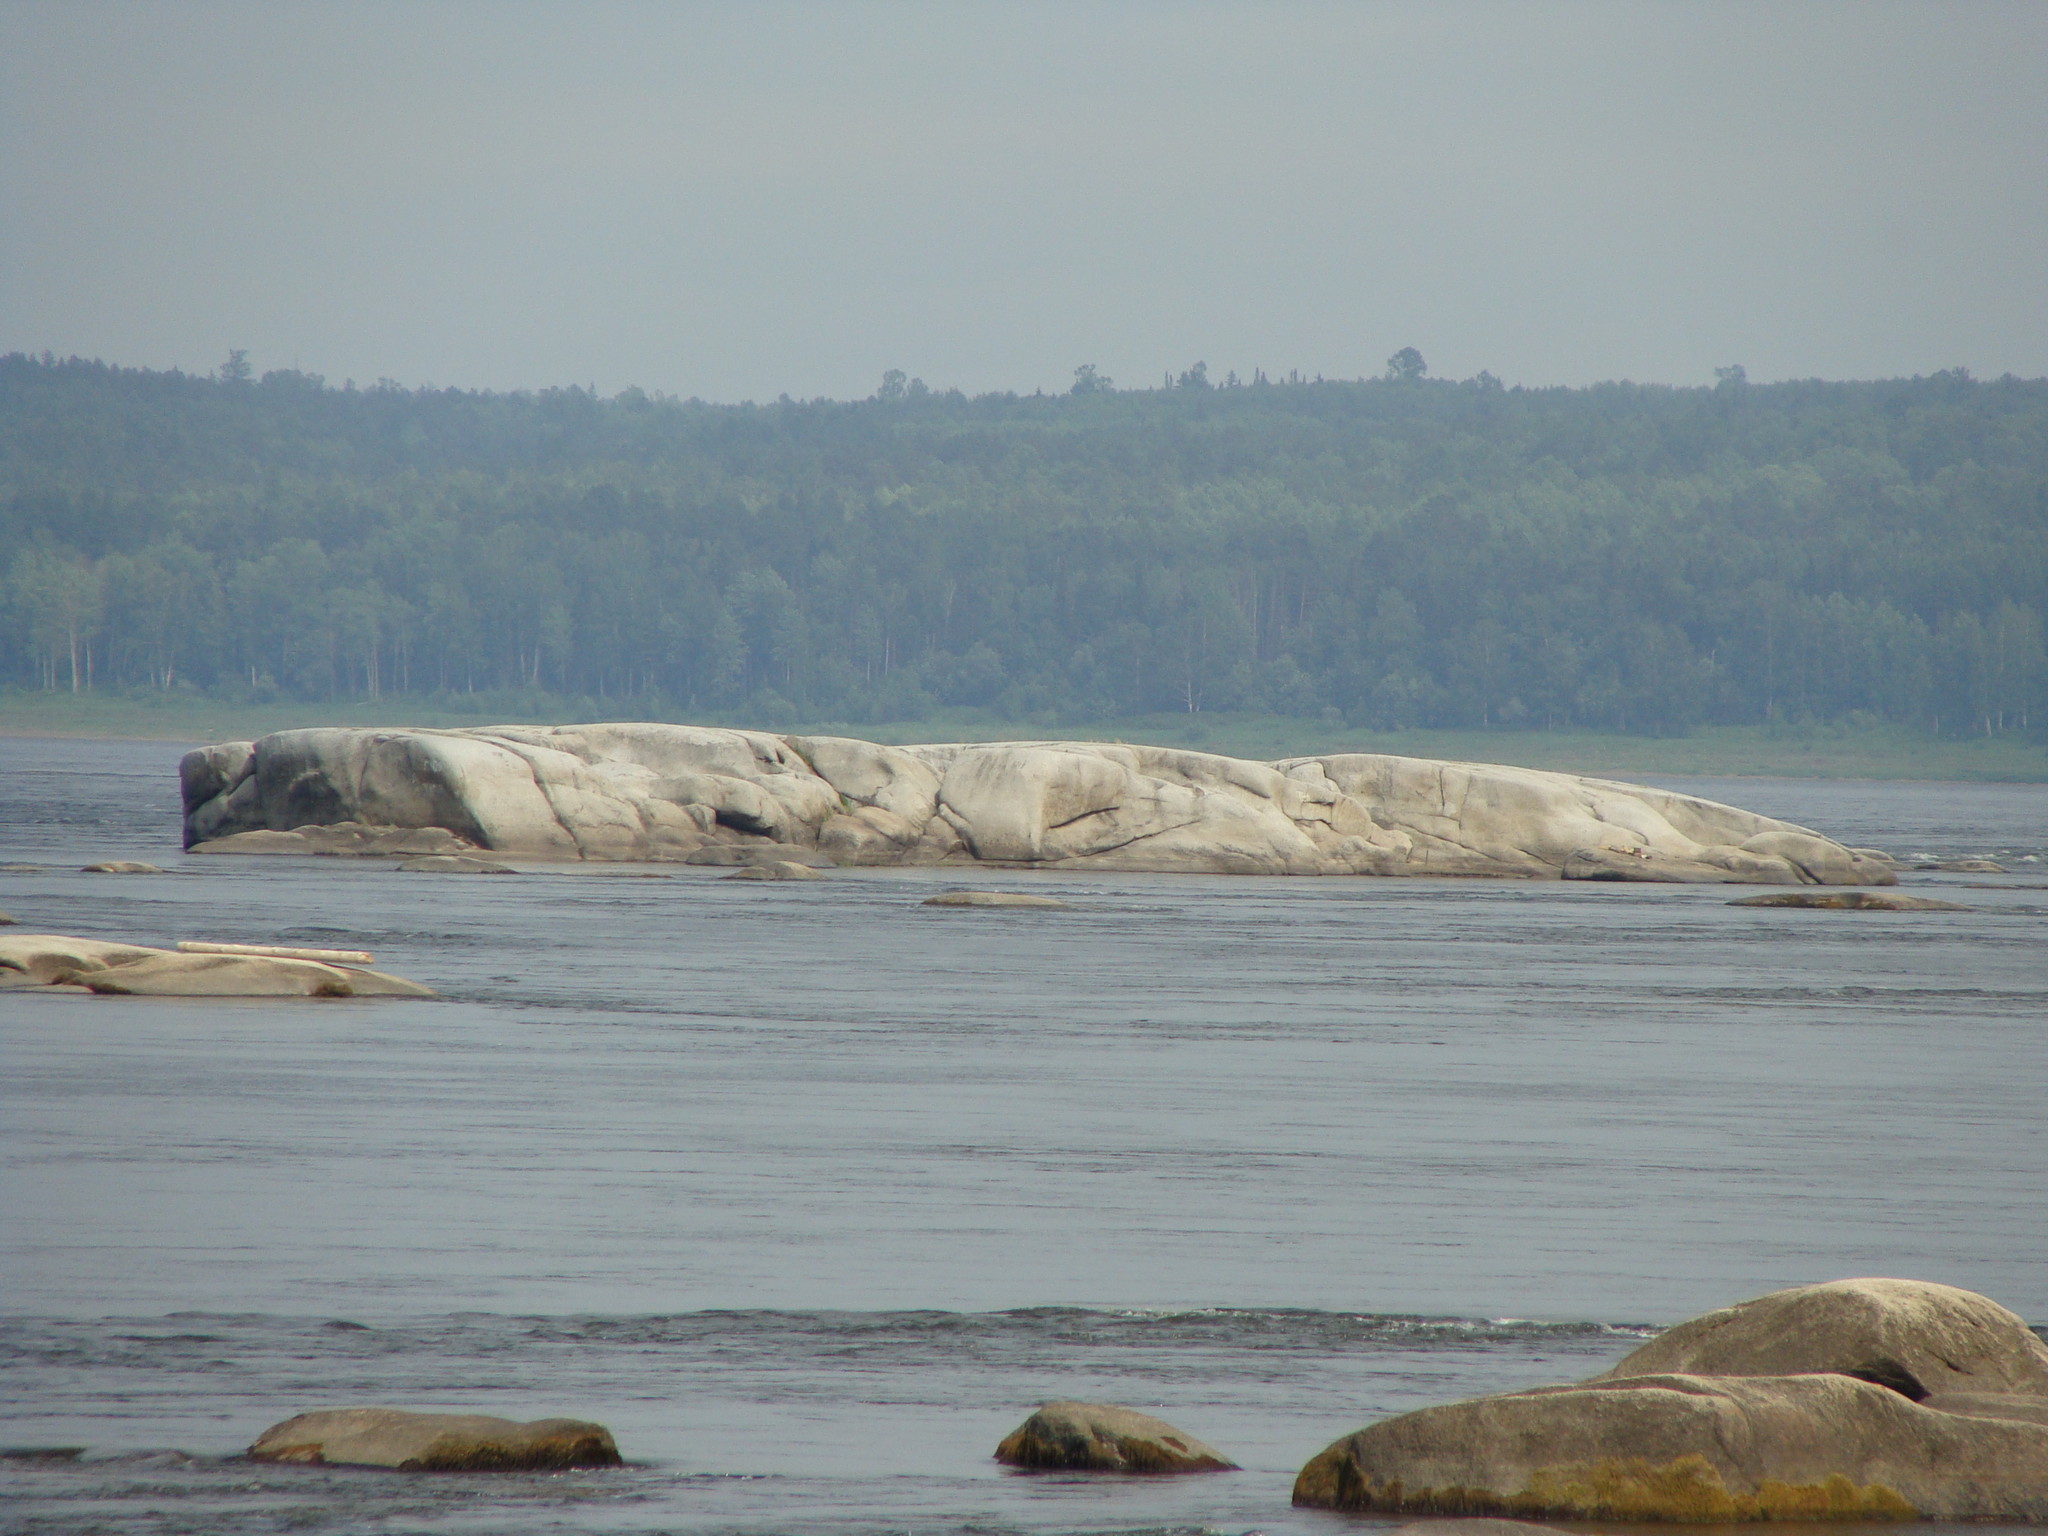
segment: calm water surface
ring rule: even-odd
[[[187,859],[178,852],[174,745],[0,740],[0,863],[0,905],[33,929],[168,943],[184,937],[364,947],[443,1001],[239,1002],[0,996],[1,1444],[87,1447],[81,1461],[0,1463],[1,1520],[28,1531],[1344,1531],[1357,1523],[1289,1511],[1287,1484],[1308,1454],[1373,1417],[1446,1398],[1592,1374],[1661,1323],[1788,1283],[1879,1272],[1965,1284],[2048,1322],[2047,786],[1660,780],[1904,854],[1998,854],[2011,876],[1907,875],[1909,886],[1977,907],[1963,914],[1812,913],[1729,908],[1726,888],[853,871],[791,886],[542,867],[515,878],[428,877],[340,860]],[[357,1402],[602,1419],[637,1466],[621,1473],[432,1480],[227,1460],[269,1422],[311,1407]],[[1056,1395],[1146,1405],[1238,1457],[1245,1473],[1170,1482],[1003,1475],[987,1453],[1036,1401]],[[955,884],[1034,889],[1071,901],[1066,912],[922,909],[921,897]],[[109,855],[162,863],[165,877],[84,876],[76,866]]]

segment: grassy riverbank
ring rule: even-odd
[[[1656,738],[1581,731],[1378,731],[1295,717],[1228,713],[1166,714],[1067,725],[993,720],[983,711],[958,710],[915,721],[856,724],[828,721],[768,722],[713,713],[690,716],[688,722],[849,735],[887,742],[1064,738],[1150,742],[1258,759],[1339,751],[1376,751],[1602,774],[1726,775],[2048,782],[2048,745],[2015,737],[1936,739],[1889,726],[1824,726],[1804,728],[1704,727],[1682,737]],[[684,716],[627,703],[537,695],[421,700],[241,703],[195,696],[48,693],[0,690],[0,735],[196,741],[252,738],[272,731],[307,726],[473,726],[514,720],[545,723],[644,718],[684,720]]]

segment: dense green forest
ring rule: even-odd
[[[667,710],[741,712],[757,722],[909,720],[950,705],[1050,726],[1166,710],[1254,710],[1374,726],[1586,727],[1663,734],[1701,724],[1882,719],[1946,735],[2039,731],[2048,720],[2048,381],[1941,375],[1883,382],[1750,384],[1733,368],[1712,388],[1505,389],[1495,380],[1437,381],[1407,352],[1379,380],[1210,382],[1198,364],[1168,387],[1121,391],[1085,368],[1067,394],[962,396],[889,374],[873,398],[720,405],[650,395],[335,387],[296,371],[252,376],[238,353],[212,377],[14,354],[0,359],[0,677],[20,687],[203,690],[218,697],[329,699],[531,689]]]

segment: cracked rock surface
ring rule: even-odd
[[[287,831],[311,844],[322,826],[438,833],[467,846],[526,858],[939,865],[1237,874],[1449,876],[1796,885],[1895,884],[1889,865],[1811,830],[1682,794],[1598,779],[1505,766],[1350,753],[1261,763],[1172,748],[1089,742],[998,742],[894,747],[850,739],[645,723],[550,727],[500,726],[460,730],[311,728],[200,748],[181,763],[187,846],[262,851]]]

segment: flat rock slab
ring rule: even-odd
[[[436,996],[430,989],[398,977],[358,967],[265,956],[187,953],[58,935],[11,935],[0,939],[0,988],[46,987],[83,988],[101,995],[187,997],[301,997]]]
[[[374,1466],[407,1471],[519,1471],[618,1466],[623,1463],[611,1433],[597,1423],[561,1418],[523,1422],[483,1415],[415,1413],[386,1408],[354,1408],[318,1411],[296,1416],[265,1431],[246,1452],[255,1461]]]
[[[998,1445],[994,1458],[1003,1464],[1029,1469],[1151,1474],[1173,1474],[1234,1470],[1236,1465],[1211,1447],[1166,1422],[1121,1405],[1063,1401],[1044,1404]]]
[[[818,880],[823,878],[816,869],[792,861],[772,861],[739,868],[720,878],[727,880],[771,881]]]
[[[2010,872],[2005,867],[1992,860],[1965,858],[1918,863],[1910,867],[1917,871],[1955,873],[2002,874]]]
[[[83,866],[81,872],[116,874],[161,874],[166,872],[159,867],[149,863],[138,861],[114,860],[95,863]]]
[[[1023,893],[973,890],[958,890],[944,892],[926,899],[921,905],[951,907],[1063,908],[1068,904],[1056,898]]]
[[[1824,910],[1910,911],[1970,911],[1970,907],[1939,900],[1886,893],[1830,890],[1807,891],[1803,890],[1754,896],[1730,901],[1730,906],[1793,908]]]
[[[516,874],[520,872],[510,867],[490,860],[460,855],[430,855],[406,860],[395,867],[402,872],[462,874]]]

